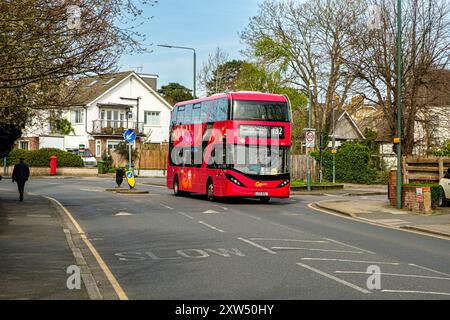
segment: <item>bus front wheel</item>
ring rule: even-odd
[[[177,196],[181,196],[182,194],[182,193],[179,188],[179,184],[178,177],[177,175],[174,180],[173,188],[174,192],[174,195]]]

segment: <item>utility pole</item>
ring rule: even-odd
[[[401,104],[401,96],[402,74],[402,62],[401,57],[402,45],[401,47],[402,37],[401,31],[402,23],[402,4],[401,0],[398,0],[397,3],[397,135],[396,139],[394,139],[397,144],[397,184],[396,188],[397,192],[397,208],[400,209],[402,208],[402,146],[401,139],[402,135]]]
[[[333,161],[332,176],[333,184],[337,183],[336,182],[336,163],[335,165],[336,158],[335,139],[335,109],[333,104],[332,106],[332,133],[333,131],[332,140],[332,163]]]
[[[307,190],[310,191],[311,191],[311,166],[310,161],[309,148],[307,148]],[[308,129],[311,129],[312,108],[312,92],[313,91],[309,90],[309,99],[308,118]]]

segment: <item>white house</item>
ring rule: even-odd
[[[49,112],[44,112],[42,118],[47,120],[37,119],[25,129],[22,139],[17,140],[17,147],[24,149],[34,149],[46,147],[54,147],[62,149],[77,149],[81,144],[88,148],[99,159],[106,150],[114,149],[123,139],[123,132],[128,128],[134,129],[137,133],[137,142],[153,143],[160,144],[169,140],[169,128],[171,105],[156,92],[157,76],[153,75],[138,74],[132,71],[82,78],[75,95],[70,104],[71,108],[60,111],[60,118],[66,119],[71,122],[74,132],[65,136],[51,134],[51,126],[48,120]]]

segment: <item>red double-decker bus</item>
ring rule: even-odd
[[[178,103],[174,106],[171,119],[167,179],[167,185],[177,195],[192,193],[206,194],[209,200],[213,200],[218,197],[256,197],[267,203],[271,197],[288,198],[290,193],[290,178],[291,112],[288,98],[282,95],[253,92],[235,92],[219,94],[210,97]]]

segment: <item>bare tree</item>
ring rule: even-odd
[[[423,96],[423,90],[430,86],[430,74],[435,69],[442,69],[448,66],[450,45],[449,3],[445,0],[405,0],[403,8],[401,32],[403,37],[402,46],[402,94],[401,98],[402,108],[402,145],[404,154],[412,154],[415,146],[424,137],[416,137],[416,124],[425,121],[430,114],[428,108],[431,102]],[[366,3],[378,5],[380,9],[380,29],[370,30],[366,28],[362,19],[352,32],[353,46],[351,54],[346,56],[346,64],[352,72],[357,75],[358,82],[361,86],[360,93],[366,99],[376,104],[382,111],[389,128],[390,136],[394,137],[397,133],[396,119],[397,115],[396,75],[397,65],[396,61],[397,47],[396,0],[371,0]]]
[[[203,89],[209,95],[219,93],[224,91],[228,88],[224,87],[226,84],[226,68],[224,67],[227,61],[228,61],[229,55],[218,46],[214,52],[214,53],[209,54],[208,60],[203,65],[198,75],[200,85]]]
[[[344,63],[344,57],[351,46],[351,40],[350,33],[357,18],[364,10],[360,0],[312,0],[305,3],[289,0],[281,1],[265,1],[260,6],[258,15],[252,18],[249,25],[242,34],[242,39],[249,47],[250,55],[277,68],[286,70],[288,74],[288,81],[306,94],[310,89],[313,93],[314,126],[321,131],[329,131],[331,122],[331,109],[336,108],[342,108],[345,103],[354,80],[354,75],[349,71]]]

